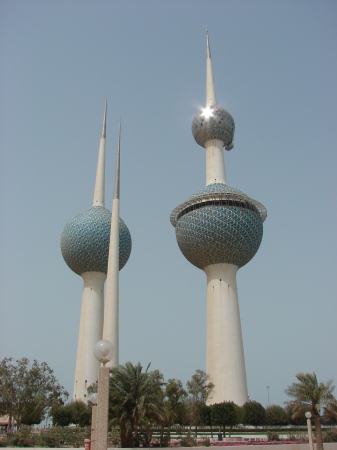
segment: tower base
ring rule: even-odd
[[[217,264],[208,266],[204,270],[207,277],[207,338],[206,361],[206,371],[214,385],[213,395],[206,404],[213,404],[231,400],[236,404],[241,406],[247,401],[248,395],[245,364],[238,298],[236,280],[237,266],[230,264]]]

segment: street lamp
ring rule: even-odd
[[[313,446],[312,431],[312,427],[311,420],[312,414],[310,412],[306,412],[305,415],[306,419],[307,417],[308,434],[309,440],[309,444],[310,450],[313,450]]]
[[[108,415],[109,399],[109,389],[110,367],[106,367],[105,364],[112,359],[114,352],[114,346],[110,341],[102,340],[95,344],[94,349],[94,355],[98,361],[100,361],[103,365],[98,368],[98,382],[96,422],[96,436],[96,445],[94,450],[107,450]]]

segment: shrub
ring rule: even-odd
[[[267,434],[268,441],[279,441],[280,439],[279,434],[275,432],[271,431],[268,431]]]
[[[302,433],[297,434],[291,433],[288,436],[288,440],[293,441],[308,441],[308,438],[306,434],[304,433],[300,434]]]
[[[264,424],[265,422],[265,408],[259,403],[255,401],[248,401],[243,405],[244,413],[244,424],[255,426],[259,426]]]
[[[278,426],[283,425],[287,425],[289,422],[289,418],[287,413],[285,409],[278,405],[271,405],[266,407],[266,418],[265,422],[267,425]]]
[[[207,447],[209,447],[211,444],[210,439],[208,437],[204,437],[200,442],[202,446]]]
[[[323,434],[323,442],[337,442],[337,429],[332,429],[325,431]]]
[[[37,443],[37,435],[33,434],[31,426],[26,426],[22,425],[20,429],[16,432],[8,431],[6,438],[2,440],[3,446],[10,447],[35,447]]]
[[[197,442],[195,438],[192,435],[190,431],[189,429],[187,435],[181,438],[180,446],[183,447],[193,447],[197,446]]]

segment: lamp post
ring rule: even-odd
[[[88,398],[88,402],[89,402],[93,404],[92,410],[91,431],[91,450],[96,450],[97,430],[97,393],[92,393]]]
[[[109,388],[110,368],[105,366],[105,364],[112,359],[114,352],[114,346],[110,341],[102,340],[96,343],[94,347],[94,354],[97,360],[104,364],[98,368],[98,386],[97,399],[96,422],[96,443],[95,450],[107,450],[108,415],[109,397]]]
[[[313,446],[312,431],[312,427],[311,420],[312,414],[310,412],[306,412],[305,415],[305,416],[307,419],[308,432],[309,442],[309,446],[310,450],[313,450]]]

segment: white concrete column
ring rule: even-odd
[[[227,184],[226,178],[225,165],[223,151],[223,142],[219,140],[211,140],[205,143],[206,153],[206,185],[214,183],[222,183]]]
[[[111,226],[109,252],[108,269],[106,291],[106,296],[104,316],[103,339],[113,343],[115,350],[112,360],[105,364],[110,367],[116,367],[119,363],[119,199],[114,198],[112,211]]]
[[[204,270],[207,276],[207,338],[206,361],[206,372],[210,377],[215,386],[212,398],[208,400],[208,404],[220,403],[224,401],[232,401],[238,405],[242,405],[247,401],[248,395],[242,336],[236,280],[237,266],[230,264],[217,264],[208,266]]]
[[[94,356],[93,351],[93,347],[98,341],[102,339],[103,327],[104,291],[104,283],[106,278],[106,274],[97,272],[87,272],[82,275],[84,283],[80,321],[75,377],[73,399],[80,400],[85,400],[86,393],[86,388],[96,381],[98,372],[99,363]]]
[[[119,222],[120,200],[120,150],[121,128],[121,122],[119,128],[118,146],[116,164],[115,182],[112,212],[108,262],[107,281],[104,316],[103,339],[112,342],[115,350],[113,357],[107,364],[107,366],[112,367],[119,365]]]

